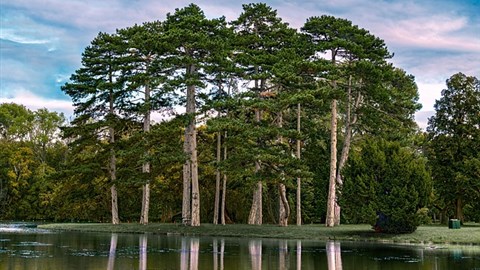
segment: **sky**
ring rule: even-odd
[[[81,67],[81,54],[99,32],[114,33],[116,29],[127,27],[145,22],[165,19],[167,13],[188,5],[193,1],[135,0],[0,0],[0,103],[11,102],[22,104],[33,110],[43,108],[64,113],[69,119],[73,115],[72,100],[61,91],[61,86],[68,82],[71,74]],[[419,101],[423,107],[414,117],[421,128],[425,128],[428,117],[434,114],[434,102],[441,97],[441,90],[446,88],[445,81],[457,71],[480,79],[480,0],[274,0],[262,1],[271,6],[285,22],[298,29],[312,16],[331,15],[349,20],[360,27],[368,30],[374,35],[384,40],[390,52],[394,53],[392,64],[415,76],[419,91]],[[242,3],[251,3],[234,0],[201,0],[193,2],[201,7],[208,18],[225,16],[228,21],[236,19],[242,10]]]

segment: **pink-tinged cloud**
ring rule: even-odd
[[[457,18],[444,16],[433,16],[426,18],[415,18],[403,20],[396,22],[391,22],[383,27],[382,32],[385,39],[402,46],[413,48],[423,48],[454,51],[475,52],[480,52],[480,35],[476,37],[460,33],[468,27],[468,22],[467,18],[461,17]]]

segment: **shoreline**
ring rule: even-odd
[[[342,225],[332,228],[328,228],[321,224],[281,227],[277,225],[259,225],[233,224],[223,225],[203,224],[199,227],[192,227],[168,223],[153,223],[146,225],[135,223],[124,223],[117,225],[106,223],[51,223],[37,225],[41,229],[63,231],[90,232],[125,233],[132,233],[136,234],[147,233],[166,235],[222,237],[274,238],[279,239],[292,239],[326,241],[333,240],[344,241],[390,243],[395,244],[440,245],[459,245],[480,246],[480,224],[476,223],[467,224],[458,229],[450,229],[446,226],[432,225],[421,226],[412,234],[391,234],[377,233],[371,229],[371,225],[364,224],[360,225]]]

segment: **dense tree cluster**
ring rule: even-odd
[[[192,4],[167,15],[164,21],[149,22],[117,30],[114,34],[99,33],[82,54],[82,66],[61,89],[72,98],[76,117],[66,125],[61,115],[43,110],[32,112],[15,104],[2,104],[0,108],[1,156],[0,202],[3,206],[0,218],[110,221],[116,224],[122,221],[174,221],[197,227],[202,222],[220,223],[235,222],[254,224],[275,223],[286,226],[290,223],[324,222],[329,227],[345,222],[374,222],[378,211],[388,216],[391,221],[401,220],[429,205],[431,194],[428,170],[420,156],[424,149],[414,144],[420,136],[412,115],[420,108],[415,79],[387,61],[392,55],[382,40],[347,20],[330,16],[310,17],[301,29],[293,29],[277,15],[275,10],[264,4],[245,4],[238,18],[228,23],[224,17],[209,19],[198,6]],[[478,156],[478,151],[459,161],[469,174],[458,175],[458,181],[470,181],[475,178]],[[459,135],[478,142],[478,122],[471,128],[477,132]],[[464,201],[479,197],[473,186]],[[403,208],[405,215],[395,212],[392,206]],[[442,203],[448,209],[449,202],[444,195]],[[435,131],[445,134],[439,126]]]
[[[480,196],[480,83],[477,78],[458,73],[446,81],[447,88],[442,91],[442,98],[435,102],[435,115],[429,119],[426,152],[432,169],[435,191],[437,196],[434,205],[440,212],[442,219],[453,217],[465,221],[464,208],[470,209],[472,218],[479,219],[478,204]]]

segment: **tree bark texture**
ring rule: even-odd
[[[198,169],[197,150],[195,120],[195,111],[196,113],[195,104],[196,99],[195,96],[195,85],[187,85],[187,96],[186,113],[191,118],[185,130],[184,147],[184,152],[187,158],[183,167],[183,192],[182,215],[182,220],[185,225],[198,226],[200,225],[200,198],[198,180]],[[189,65],[186,70],[187,74],[192,74],[196,72],[194,65]]]
[[[354,111],[359,107],[363,96],[359,92],[357,95],[353,103],[352,84],[352,76],[350,76],[348,86],[348,99],[346,116],[345,125],[345,130],[344,141],[340,158],[338,165],[336,180],[337,184],[337,189],[343,186],[342,172],[345,166],[348,159],[352,141],[353,135],[353,126],[357,123],[358,115]],[[337,198],[335,204],[335,225],[340,225],[341,209],[338,203],[338,198],[342,195],[337,191]]]
[[[191,164],[192,168],[191,171],[192,195],[191,204],[192,202],[191,209],[191,216],[192,214],[191,226],[200,226],[200,195],[199,191],[198,172],[197,144],[196,139],[196,134],[195,125],[194,122],[192,126],[193,132],[192,130],[191,155]]]
[[[196,113],[195,104],[196,98],[195,89],[195,85],[187,85],[187,105],[186,112],[191,118],[187,128],[186,129],[186,140],[188,141],[187,160],[190,161],[186,163],[190,168],[189,181],[191,185],[191,200],[190,211],[191,215],[190,226],[200,226],[200,199],[198,177],[198,169],[197,148],[195,120],[195,111]],[[189,66],[188,72],[192,74],[196,72],[194,64]]]
[[[111,151],[109,171],[110,171],[110,179],[112,184],[111,187],[111,202],[112,206],[111,210],[112,214],[112,224],[118,224],[120,223],[118,210],[118,198],[116,186],[116,158],[113,148]],[[110,132],[111,136],[110,142],[113,144],[114,140],[113,133],[114,132],[113,128],[110,128]]]
[[[214,205],[214,209],[213,224],[218,224],[219,218],[220,190],[221,174],[219,169],[217,165],[216,173],[215,198]],[[221,159],[221,152],[222,148],[221,143],[221,134],[222,133],[218,132],[217,137],[217,144],[216,148],[217,160],[217,164],[222,160]]]
[[[296,225],[300,226],[302,224],[301,213],[301,178],[297,176],[297,180],[296,201]],[[297,105],[297,131],[300,135],[301,129],[301,105],[299,102]],[[296,156],[300,161],[301,157],[301,143],[300,139],[297,139],[296,144]]]
[[[337,100],[333,98],[331,105],[331,148],[330,167],[329,188],[327,204],[327,211],[325,225],[328,227],[333,227],[335,224],[335,213],[336,191],[336,184],[337,162]]]
[[[112,148],[110,155],[111,153],[110,160],[110,164],[109,168],[111,183],[112,183],[111,190],[111,202],[112,210],[111,208],[112,216],[112,224],[118,224],[120,223],[118,211],[118,198],[117,191],[115,183],[116,183],[116,159],[115,154],[113,149]],[[112,145],[115,141],[114,136],[114,129],[112,126],[110,129],[110,142]]]
[[[183,189],[182,212],[182,223],[185,225],[190,225],[191,217],[191,164],[190,166],[191,161],[187,159],[184,164],[183,167]],[[184,148],[184,152],[187,154],[188,149],[190,149],[189,143],[187,139],[187,135],[185,134]]]
[[[221,224],[223,225],[227,224],[225,222],[226,210],[225,205],[226,207],[226,190],[227,176],[225,173],[223,176],[222,190],[221,207]],[[224,160],[228,159],[227,158],[227,148],[225,144],[224,149]],[[225,132],[224,138],[226,141],[227,136],[227,132]]]
[[[120,224],[119,216],[118,211],[118,199],[116,186],[114,183],[111,187],[111,198],[112,210],[111,208],[112,214],[112,224]]]
[[[279,199],[279,225],[284,227],[288,226],[288,220],[290,213],[290,206],[289,206],[286,194],[286,189],[285,184],[281,183],[278,185]]]
[[[253,225],[261,225],[262,223],[262,211],[263,189],[262,191],[263,186],[261,181],[258,181],[254,190],[252,204],[249,216],[248,224]],[[256,162],[256,167],[260,165]]]
[[[282,170],[281,174],[281,178],[278,186],[279,204],[279,225],[282,226],[288,226],[288,221],[290,213],[290,206],[289,206],[286,194],[286,188],[284,182],[285,180],[284,173]],[[281,111],[278,115],[278,126],[280,129],[283,128],[283,114]],[[279,144],[283,144],[283,137],[280,135],[278,138],[278,142]]]
[[[148,179],[142,188],[142,208],[140,220],[140,224],[144,225],[148,224],[149,215],[150,193],[150,179]],[[150,117],[151,113],[150,102],[150,89],[148,85],[145,88],[145,101],[148,106],[147,110],[145,113],[143,130],[146,133],[150,132]],[[146,161],[142,167],[142,173],[149,175],[150,171],[150,162]]]
[[[118,210],[118,198],[116,186],[116,160],[115,151],[113,148],[115,141],[115,130],[113,124],[110,124],[109,131],[109,140],[111,148],[110,153],[110,160],[109,169],[110,179],[112,184],[111,189],[111,200],[112,224],[119,224],[120,222]],[[109,114],[113,116],[114,112],[114,100],[113,91],[114,90],[110,89],[109,96]],[[113,81],[111,73],[110,75],[110,82]]]
[[[255,225],[262,225],[263,212],[262,199],[263,201],[262,181],[258,181],[254,189],[251,208],[248,221],[248,224]],[[259,81],[255,79],[255,89],[260,93],[263,88],[264,84],[263,79],[260,85],[260,91],[259,90]],[[260,123],[261,119],[261,111],[257,109],[255,111],[255,121]],[[255,164],[255,173],[257,174],[260,170],[260,161],[256,159]],[[255,67],[255,73],[258,73],[258,67]]]

